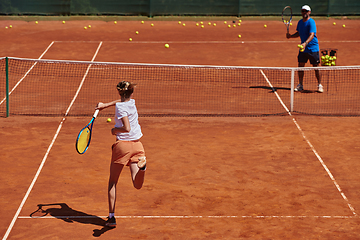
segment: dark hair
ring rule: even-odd
[[[120,95],[126,97],[124,98],[129,98],[134,91],[136,84],[130,82],[124,81],[122,81],[117,84],[117,90],[119,91]]]

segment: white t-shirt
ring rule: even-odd
[[[115,127],[122,127],[123,125],[121,119],[122,118],[126,116],[128,117],[130,124],[131,129],[130,132],[126,133],[117,133],[117,135],[116,136],[118,140],[131,141],[137,140],[141,138],[143,135],[138,120],[138,114],[134,99],[130,99],[129,101],[125,102],[117,102],[115,106]]]

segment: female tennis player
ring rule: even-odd
[[[111,131],[112,135],[116,135],[116,141],[112,146],[112,157],[110,167],[110,173],[108,189],[109,216],[105,226],[112,227],[116,227],[116,220],[114,215],[116,198],[116,187],[120,174],[122,171],[124,166],[129,166],[130,168],[133,184],[136,189],[140,189],[143,185],[146,167],[146,161],[145,152],[142,144],[139,140],[143,135],[138,120],[138,116],[137,109],[135,105],[135,100],[131,98],[136,84],[125,81],[123,81],[117,84],[117,89],[121,99],[106,103],[99,102],[96,109],[102,110],[111,106],[115,106],[115,126]]]

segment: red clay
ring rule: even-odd
[[[42,207],[48,216],[93,216],[93,218],[21,218],[17,219],[8,239],[89,239],[95,237],[108,239],[356,239],[360,236],[359,218],[352,213],[348,203],[358,212],[360,208],[358,164],[359,154],[360,118],[315,117],[298,115],[296,119],[307,137],[335,178],[349,202],[345,201],[289,116],[249,118],[141,118],[140,123],[144,133],[143,142],[148,160],[148,167],[144,187],[139,191],[132,187],[129,172],[124,171],[118,185],[117,216],[130,216],[126,218],[118,218],[118,228],[110,230],[102,228],[104,220],[99,217],[107,215],[107,183],[111,146],[114,140],[110,133],[111,125],[100,115],[94,126],[94,133],[90,148],[83,156],[76,153],[74,144],[77,133],[90,119],[73,117],[67,118],[48,156],[43,169],[20,213],[19,217],[40,216],[37,204],[56,204]],[[243,22],[240,27],[229,28],[219,21],[216,27],[205,25],[204,29],[195,26],[195,22],[186,22],[185,28],[176,22],[156,22],[153,28],[150,23],[126,22],[75,21],[64,24],[60,22],[34,22],[0,21],[1,56],[38,58],[53,41],[87,41],[83,42],[55,42],[43,58],[48,59],[91,60],[100,42],[104,42],[95,61],[113,61],[190,64],[267,66],[296,66],[297,41],[285,39],[285,26],[280,22]],[[0,235],[4,235],[24,196],[58,128],[61,118],[12,116],[0,119],[0,144],[2,151],[0,174],[1,184],[0,215]],[[317,21],[321,47],[338,48],[338,65],[359,65],[359,36],[360,21],[336,20],[336,26],[330,21]],[[193,216],[186,218],[154,218],[154,216]],[[129,218],[132,216],[153,216],[150,218]],[[165,42],[170,42],[170,49],[164,49]],[[223,43],[207,43],[203,41],[220,41]],[[84,30],[84,26],[90,24],[92,28]],[[137,43],[141,41],[151,41],[151,43]],[[11,24],[14,28],[4,29]]]

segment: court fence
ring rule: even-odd
[[[220,16],[243,16],[266,15],[280,15],[282,10],[287,5],[289,5],[295,10],[293,14],[300,15],[301,6],[306,3],[295,0],[279,1],[253,0],[180,0],[134,0],[130,1],[126,0],[104,0],[100,1],[96,0],[54,0],[50,1],[46,0],[0,0],[0,14],[5,15],[97,15],[123,15],[146,16],[150,17],[154,16],[173,15],[197,15]],[[319,1],[312,1],[311,6],[313,16],[348,15],[360,15],[360,2],[357,0],[348,0],[344,1],[338,0],[323,0]]]
[[[91,116],[98,102],[109,102],[119,98],[116,88],[117,83],[124,80],[138,83],[134,96],[138,110],[140,116],[190,116],[194,117],[211,116],[260,116],[298,114],[305,114],[329,116],[360,116],[360,66],[348,66],[320,67],[316,68],[320,73],[324,89],[324,93],[317,92],[317,83],[314,68],[290,68],[223,66],[178,65],[95,62],[52,60],[45,60],[7,57],[0,59],[0,116],[4,117],[14,115],[45,116]],[[298,72],[304,72],[304,90],[300,92],[294,92],[298,79]],[[115,109],[104,109],[99,116],[113,116]]]

